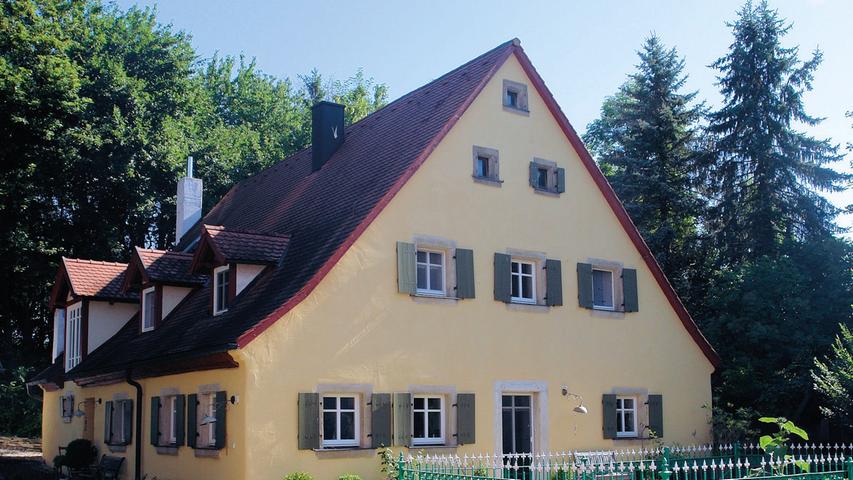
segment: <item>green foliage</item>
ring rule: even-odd
[[[90,440],[82,439],[76,439],[68,443],[64,456],[63,463],[71,468],[76,469],[82,468],[93,464],[97,457],[97,452],[96,448]]]
[[[816,390],[823,396],[821,411],[831,422],[840,427],[848,433],[853,433],[853,331],[843,323],[839,325],[840,331],[831,348],[831,353],[825,357],[823,361],[815,359],[815,367],[812,373]]]
[[[730,403],[722,405],[718,398],[715,398],[713,407],[711,408],[706,405],[702,408],[710,409],[709,422],[711,424],[714,440],[714,444],[720,445],[743,441],[752,440],[757,436],[758,431],[754,426],[753,420],[757,415],[754,409],[747,407],[737,407]]]
[[[0,424],[0,435],[12,435],[28,437],[36,437],[41,435],[41,406],[28,396],[26,389],[26,380],[35,371],[31,368],[25,367],[18,367],[12,373],[8,379],[0,381]]]
[[[338,480],[361,480],[361,478],[359,475],[351,474],[345,474],[338,477]]]
[[[313,477],[309,474],[305,472],[294,472],[288,474],[283,477],[283,480],[313,480]]]
[[[719,84],[724,100],[723,107],[710,115],[708,129],[713,137],[713,146],[707,158],[708,189],[713,201],[709,226],[724,259],[731,264],[765,255],[776,257],[784,241],[827,237],[838,229],[832,221],[839,210],[818,193],[842,191],[850,176],[833,170],[829,165],[843,157],[829,139],[817,139],[795,129],[797,125],[816,126],[822,119],[807,115],[802,96],[812,89],[813,76],[822,59],[822,53],[817,49],[807,61],[800,61],[797,47],[783,47],[782,42],[792,26],[763,0],[755,4],[747,2],[732,25],[734,40],[727,54],[711,64],[719,73]]]
[[[681,93],[686,81],[684,62],[674,48],[668,50],[655,35],[646,40],[638,55],[640,59],[637,69],[613,96],[606,98],[601,110],[601,117],[590,124],[584,140],[596,156],[604,172],[666,274],[682,294],[686,293],[692,272],[693,258],[697,257],[697,224],[702,205],[699,197],[693,187],[695,167],[700,134],[698,126],[703,114],[703,105],[693,105],[696,92]]]
[[[398,476],[398,460],[395,458],[393,450],[390,448],[386,447],[378,449],[377,453],[380,458],[380,471],[387,480],[396,480]]]
[[[783,417],[762,417],[757,420],[762,423],[777,425],[778,431],[770,435],[765,435],[760,437],[759,442],[760,447],[767,453],[777,458],[782,458],[789,460],[793,458],[791,455],[787,455],[787,449],[786,445],[789,440],[791,435],[795,435],[799,437],[803,440],[809,440],[808,434],[802,429],[798,427],[792,422]],[[803,472],[809,473],[809,463],[803,460],[797,460],[793,462]],[[777,473],[781,475],[785,473],[784,466],[774,467],[778,470]]]

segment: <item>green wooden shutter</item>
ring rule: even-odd
[[[617,438],[617,424],[616,401],[616,394],[604,394],[602,398],[603,410],[603,437],[606,439],[613,439]]]
[[[374,393],[371,397],[371,444],[372,448],[388,447],[392,445],[393,438],[392,403],[391,394],[385,393]]]
[[[393,403],[394,431],[394,444],[402,446],[411,446],[412,431],[412,395],[409,393],[395,393]]]
[[[160,444],[160,434],[159,430],[160,414],[161,403],[160,402],[160,397],[151,397],[150,424],[150,444],[156,446]]]
[[[215,427],[215,448],[220,449],[224,448],[226,444],[226,414],[228,401],[227,400],[227,395],[225,391],[217,391],[215,394],[215,416],[216,420]]]
[[[655,435],[655,438],[662,438],[664,434],[663,423],[662,395],[658,394],[650,394],[648,397],[649,427]]]
[[[545,299],[546,305],[553,306],[559,306],[563,305],[562,285],[561,262],[560,260],[552,259],[547,259],[545,263],[546,275],[546,297]]]
[[[319,430],[320,418],[320,402],[318,393],[299,393],[298,398],[298,448],[304,450],[318,449],[320,446],[320,434]]]
[[[397,258],[398,280],[398,289],[399,293],[415,294],[417,290],[416,267],[416,252],[415,245],[411,243],[401,242],[397,242]]]
[[[185,429],[185,395],[177,395],[175,399],[176,419],[175,423],[176,427],[175,438],[175,443],[178,447],[184,445]]]
[[[622,269],[623,292],[624,300],[623,299],[624,312],[638,312],[638,299],[637,276],[637,271],[634,269]]]
[[[186,417],[186,437],[187,445],[192,448],[196,448],[198,437],[198,422],[197,413],[198,403],[197,394],[187,394]]]
[[[475,405],[475,394],[471,393],[459,393],[456,398],[457,408],[457,443],[461,445],[466,444],[474,444],[476,440]]]
[[[593,309],[592,275],[592,265],[587,263],[577,263],[577,270],[578,294],[579,307]]]
[[[494,299],[500,301],[507,303],[511,303],[511,256],[506,254],[498,253],[494,253]]]
[[[128,399],[121,402],[123,415],[124,425],[123,431],[124,433],[123,444],[128,445],[132,443],[133,421],[133,401]],[[138,429],[141,426],[137,426]]]
[[[557,168],[557,185],[556,185],[558,193],[565,193],[565,168]]]
[[[474,265],[473,254],[473,250],[467,249],[462,249],[456,248],[456,279],[457,283],[456,292],[456,297],[464,299],[469,298],[475,298]]]
[[[536,163],[531,161],[529,164],[529,183],[531,187],[537,188],[538,167]]]
[[[114,405],[112,401],[105,401],[104,424],[104,443],[109,444],[112,442],[112,423],[113,411]]]

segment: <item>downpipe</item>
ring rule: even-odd
[[[126,383],[132,386],[136,389],[136,398],[135,419],[136,427],[134,431],[135,435],[135,455],[134,476],[134,480],[141,480],[142,448],[142,430],[141,426],[142,422],[143,393],[141,384],[132,379],[131,369],[126,370]]]

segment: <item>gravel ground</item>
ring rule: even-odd
[[[44,463],[41,452],[41,444],[39,440],[16,437],[0,437],[0,480],[46,480],[54,478],[53,470]]]

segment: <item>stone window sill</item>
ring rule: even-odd
[[[117,453],[126,452],[127,450],[127,445],[125,444],[107,444],[108,449],[113,453]]]
[[[456,297],[436,295],[422,294],[411,294],[412,299],[416,302],[421,303],[444,304],[454,304],[460,299]]]
[[[503,180],[490,178],[486,177],[480,177],[472,174],[472,178],[476,183],[480,183],[486,185],[497,187],[501,187],[504,182]]]
[[[164,455],[170,455],[174,456],[178,454],[178,447],[175,445],[164,445],[160,446],[156,446],[155,449],[157,454]]]
[[[514,301],[506,304],[508,308],[512,310],[534,312],[545,312],[549,311],[549,306],[543,304],[539,304],[518,302]]]
[[[526,109],[518,108],[513,107],[508,105],[503,105],[503,110],[509,112],[524,116],[528,116],[530,115],[530,111]]]
[[[211,448],[195,448],[194,453],[195,457],[218,458],[220,455],[220,450]]]

